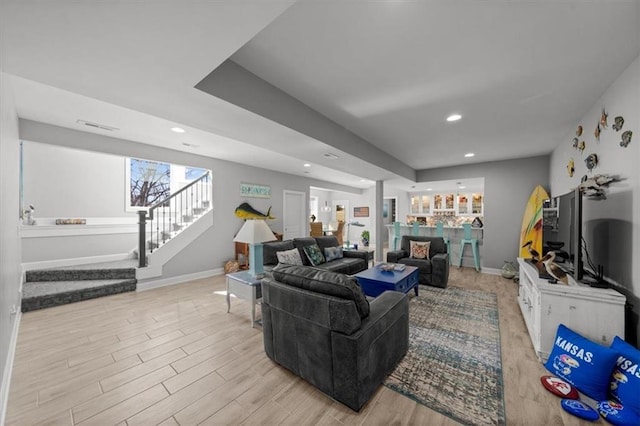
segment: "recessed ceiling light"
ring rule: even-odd
[[[428,188],[425,190],[429,191],[432,191],[432,188]]]
[[[185,133],[185,130],[183,128],[177,127],[173,127],[170,129],[174,132],[179,133]]]
[[[328,159],[335,159],[340,158],[336,155],[331,153],[327,153],[323,154],[324,157]]]
[[[460,184],[459,189],[464,189],[467,187],[463,185],[461,185]]]
[[[311,164],[307,163],[304,163],[303,166],[309,168],[307,167],[311,167]]]
[[[466,153],[464,156],[468,158],[473,157],[476,155],[473,153]]]
[[[449,122],[452,122],[460,120],[463,117],[459,114],[453,114],[449,116],[445,119]]]

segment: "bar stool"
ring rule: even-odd
[[[414,236],[418,236],[419,234],[419,223],[416,221],[414,221],[412,226],[411,235]]]
[[[447,247],[447,251],[449,254],[449,263],[452,264],[452,253],[451,249],[450,240],[448,237],[444,236],[444,226],[442,222],[437,222],[436,227],[436,236],[438,237],[442,237]]]
[[[401,237],[400,232],[401,234],[400,222],[395,222],[393,223],[394,229],[394,234],[390,243],[391,247],[392,247],[392,251],[394,251],[398,250],[398,244],[401,239]]]
[[[464,233],[464,237],[461,241],[459,267],[463,266],[462,265],[462,260],[464,248],[465,244],[470,244],[472,249],[474,260],[475,267],[476,271],[480,270],[479,256],[478,239],[472,238],[471,225],[472,224],[466,223],[463,226]]]

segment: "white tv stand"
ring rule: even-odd
[[[537,268],[518,257],[519,269],[519,283],[518,302],[537,356],[543,363],[547,359],[552,349],[558,325],[562,323],[571,329],[597,343],[608,347],[616,335],[624,338],[624,324],[625,296],[612,289],[600,289],[576,282],[570,277],[569,286],[562,283],[554,284],[539,278]]]

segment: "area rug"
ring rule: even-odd
[[[405,357],[384,383],[387,387],[404,395],[463,424],[479,425],[484,424],[505,425],[505,420],[498,312],[496,295],[488,292],[451,287],[444,289],[420,285],[420,295],[410,300],[409,349]]]

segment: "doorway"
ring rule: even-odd
[[[397,197],[385,197],[383,200],[383,204],[382,221],[386,231],[383,235],[383,243],[385,247],[389,247],[389,227],[386,225],[391,225],[397,221],[398,214],[397,213]]]
[[[308,235],[308,232],[306,224],[308,221],[307,210],[306,193],[297,191],[283,190],[283,240],[291,239]]]

